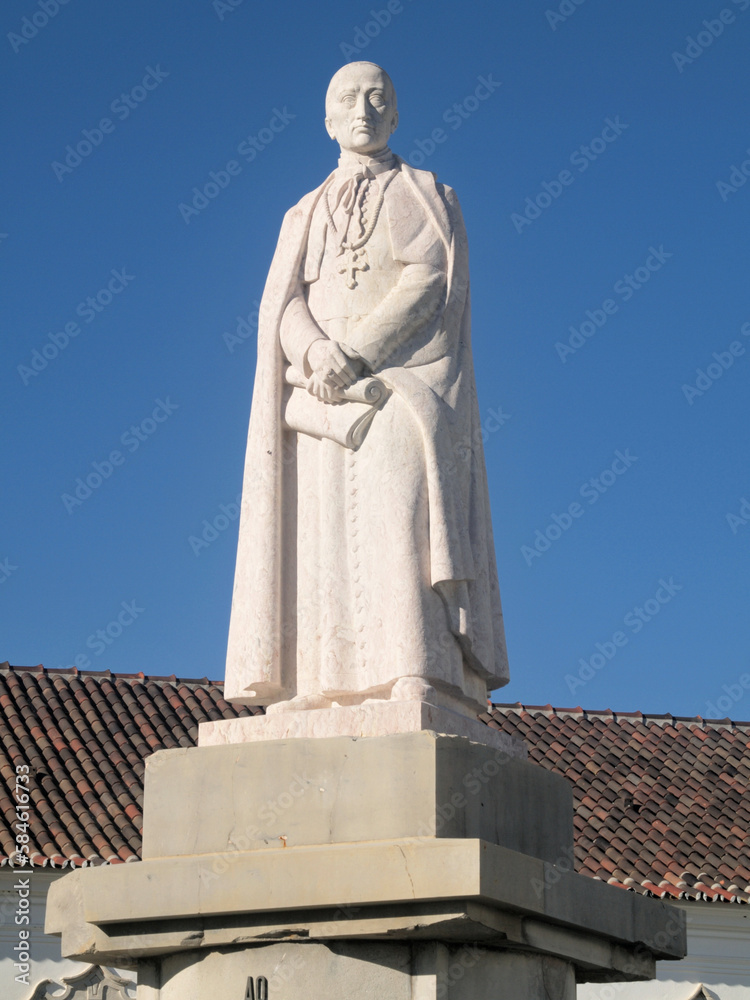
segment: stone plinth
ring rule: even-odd
[[[163,751],[150,757],[146,766],[143,859],[243,851],[274,851],[319,845],[351,846],[413,838],[476,838],[554,863],[556,859],[569,857],[573,827],[572,797],[566,781],[537,766],[508,756],[506,752],[454,737],[423,732],[370,739],[296,739]]]
[[[159,752],[147,761],[143,862],[77,871],[51,886],[47,912],[47,932],[61,935],[64,956],[113,965],[138,964],[143,1000],[209,995],[240,1000],[249,977],[257,1000],[264,1000],[264,981],[277,977],[270,999],[336,1000],[383,997],[420,1000],[494,997],[501,982],[504,996],[531,998],[553,996],[572,1000],[573,981],[651,979],[655,961],[684,955],[684,918],[665,904],[614,888],[572,872],[572,794],[565,780],[496,749],[455,737],[419,732],[365,739],[338,738],[265,741]]]
[[[465,738],[506,752],[509,756],[527,759],[528,750],[524,742],[490,727],[469,716],[425,702],[374,700],[358,705],[300,711],[292,711],[202,723],[199,727],[199,746],[206,746],[296,738],[327,738],[340,736],[364,738],[428,731]]]

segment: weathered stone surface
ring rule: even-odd
[[[77,871],[55,882],[48,897],[47,933],[61,934],[64,956],[121,966],[175,952],[213,950],[237,943],[386,941],[390,942],[479,943],[489,949],[519,949],[573,964],[578,980],[652,978],[655,958],[681,957],[684,952],[684,917],[665,905],[571,872],[571,793],[564,779],[469,740],[426,732],[371,739],[296,739],[161,752],[147,765],[145,861]]]
[[[658,958],[681,957],[684,951],[684,924],[680,916],[663,904],[621,891],[586,877],[554,870],[543,862],[479,840],[425,839],[242,852],[230,856],[200,855],[78,871],[55,883],[50,890],[47,914],[47,933],[59,933],[72,927],[67,898],[68,882],[80,891],[78,921],[106,929],[112,924],[120,935],[128,922],[145,945],[150,924],[198,918],[242,918],[244,914],[266,915],[266,922],[275,922],[274,914],[294,915],[297,924],[307,925],[306,936],[320,911],[343,914],[354,907],[363,916],[369,907],[390,906],[396,914],[400,907],[441,902],[461,911],[472,901],[509,915],[533,916],[549,925],[570,926],[597,939],[631,950],[644,946]],[[500,941],[507,936],[503,930],[496,935]],[[297,931],[284,935],[294,940]]]
[[[571,863],[573,809],[571,788],[565,779],[494,749],[462,739],[424,732],[377,738],[298,739],[163,751],[149,758],[146,768],[143,856],[145,860],[168,856],[385,840],[416,837],[477,838],[552,862]],[[316,713],[294,713],[299,718]]]
[[[446,735],[458,736],[502,750],[514,757],[526,760],[529,750],[522,741],[483,724],[473,717],[420,701],[373,701],[361,705],[301,711],[291,711],[204,723],[199,726],[199,746],[206,746],[293,738],[376,737],[427,730]]]
[[[182,1000],[186,997],[251,997],[258,1000],[394,1000],[465,1000],[473,998],[502,996],[504,1000],[575,1000],[575,978],[572,964],[558,959],[512,951],[493,951],[473,945],[415,944],[368,942],[316,944],[268,944],[264,946],[201,953],[187,952],[164,959],[160,968],[161,992],[158,1000]]]

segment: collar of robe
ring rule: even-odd
[[[386,147],[381,151],[372,155],[359,154],[348,150],[342,150],[331,188],[332,200],[330,211],[335,212],[341,204],[346,214],[351,216],[357,201],[361,203],[369,182],[379,174],[386,173],[395,167],[395,158],[390,148]]]
[[[339,159],[337,173],[347,177],[358,175],[372,178],[391,169],[395,166],[395,156],[387,145],[383,150],[375,154],[361,154],[348,150],[342,150]]]

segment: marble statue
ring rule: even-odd
[[[398,123],[396,93],[388,74],[371,62],[353,62],[336,72],[326,93],[326,130],[341,148],[337,169],[286,214],[261,303],[257,362],[242,498],[242,509],[224,695],[234,701],[267,706],[267,713],[365,704],[380,700],[423,701],[469,715],[485,709],[487,691],[508,683],[507,662],[471,348],[467,240],[458,201],[452,189],[394,155],[387,144]]]
[[[476,719],[488,689],[507,682],[507,668],[469,334],[467,243],[453,191],[394,156],[386,145],[397,124],[396,97],[389,76],[372,63],[353,63],[333,76],[326,99],[326,127],[342,149],[338,168],[286,215],[262,301],[224,696],[265,706],[267,712],[201,722],[198,746],[159,751],[145,761],[143,862],[78,869],[50,886],[45,931],[60,936],[65,959],[136,967],[140,1000],[183,1000],[187,997],[321,998],[576,999],[576,983],[648,979],[657,961],[685,956],[684,913],[556,866],[573,853],[573,794],[567,779],[527,763],[525,743]]]

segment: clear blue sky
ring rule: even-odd
[[[134,0],[118,5],[85,0],[10,0],[3,5],[0,43],[5,144],[0,250],[3,363],[0,369],[4,471],[0,556],[1,660],[194,677],[223,677],[237,529],[232,506],[240,489],[255,356],[253,319],[284,211],[332,170],[337,152],[323,129],[323,96],[331,73],[353,57],[381,62],[396,82],[402,117],[392,148],[456,188],[466,217],[471,249],[474,346],[512,677],[498,700],[629,711],[750,718],[750,584],[750,491],[748,389],[750,370],[750,182],[749,68],[750,0],[606,3],[602,0],[445,3],[422,0],[261,4],[254,0]],[[210,545],[195,543],[218,516]],[[95,486],[74,495],[78,478]]]

